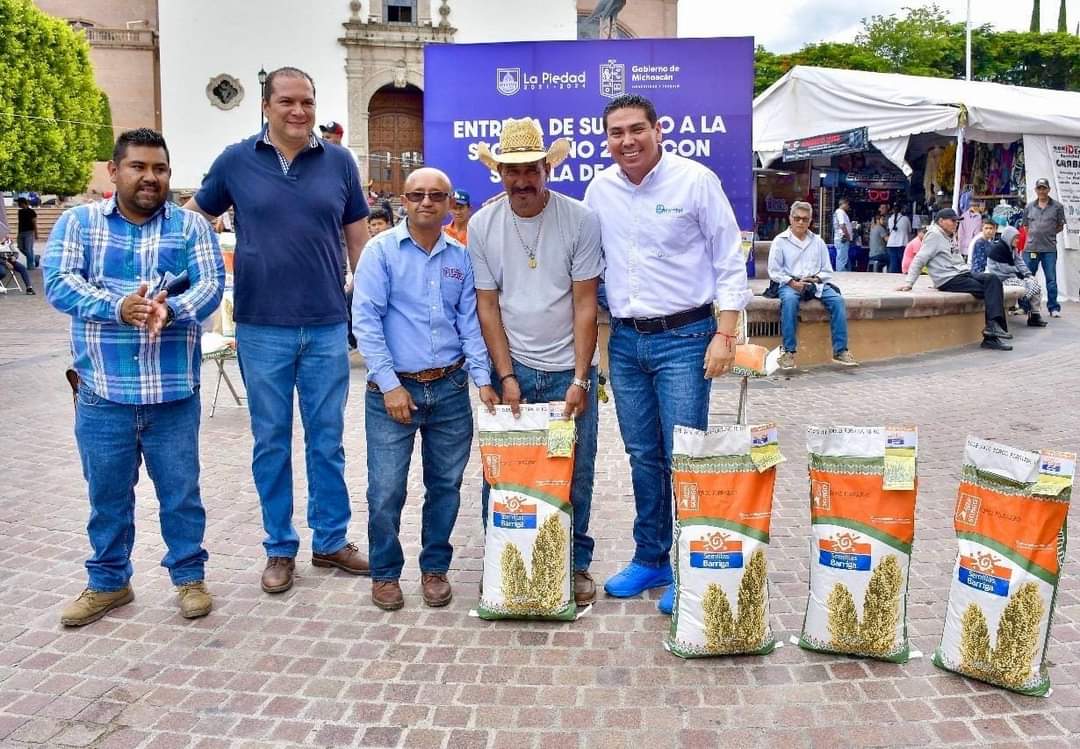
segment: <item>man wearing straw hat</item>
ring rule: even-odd
[[[674,424],[702,429],[707,427],[711,379],[729,371],[734,358],[738,315],[750,299],[739,228],[718,177],[704,166],[662,149],[662,134],[655,107],[647,98],[627,94],[611,101],[604,110],[603,121],[609,149],[615,164],[601,172],[588,186],[584,202],[600,214],[606,263],[605,286],[612,319],[609,359],[619,427],[629,456],[635,500],[634,555],[628,565],[604,584],[608,595],[632,598],[651,588],[667,588],[657,605],[662,613],[671,614],[673,592],[670,552],[672,541],[672,499],[670,473]]]
[[[571,491],[574,531],[573,558],[575,602],[580,606],[595,602],[595,584],[589,572],[594,542],[588,534],[597,444],[597,290],[603,266],[599,218],[581,202],[548,189],[546,182],[551,169],[568,156],[569,143],[561,138],[545,149],[539,121],[529,118],[504,120],[499,143],[492,147],[482,143],[477,150],[481,161],[500,176],[508,199],[491,202],[475,214],[468,224],[469,248],[474,267],[478,316],[494,370],[492,380],[503,402],[517,413],[520,402],[565,401],[565,415],[576,420],[576,441]],[[482,500],[485,523],[487,517],[488,487],[485,483]]]

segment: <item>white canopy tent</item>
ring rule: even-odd
[[[1070,146],[1080,149],[1080,93],[1028,88],[992,83],[800,66],[796,66],[753,100],[753,149],[764,168],[780,157],[784,141],[867,126],[871,144],[909,176],[912,170],[905,158],[910,136],[928,132],[955,137],[962,126],[964,140],[994,143],[1024,142],[1027,194],[1034,195],[1034,180],[1042,176],[1051,180],[1053,196],[1066,202],[1066,213],[1070,212],[1069,196],[1077,194],[1080,185],[1058,180],[1054,154]],[[1059,293],[1073,299],[1077,298],[1080,252],[1058,252]],[[1080,250],[1080,210],[1069,216],[1069,226],[1059,236],[1059,249]]]

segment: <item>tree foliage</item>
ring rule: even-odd
[[[1067,33],[1067,19],[1066,0],[1060,0],[1058,18],[1056,31],[1059,33]]]
[[[3,73],[0,77],[0,189],[31,189],[62,194],[74,194],[85,190],[99,146],[99,127],[101,123],[102,93],[95,84],[86,40],[63,21],[49,16],[37,9],[30,0],[0,0],[0,58],[3,62]]]
[[[1029,29],[1030,32],[1034,33],[1038,33],[1041,27],[1040,8],[1040,0],[1033,0],[1033,6]]]
[[[903,14],[878,15],[863,19],[863,27],[852,43],[828,42],[808,45],[793,53],[775,54],[759,46],[755,52],[755,95],[759,94],[794,66],[804,65],[961,79],[965,76],[965,24],[952,22],[952,17],[935,4],[905,9]],[[1066,33],[995,31],[989,24],[972,29],[972,78],[1021,86],[1080,91],[1080,37]]]
[[[98,142],[96,156],[96,161],[109,161],[112,157],[114,142],[110,101],[106,93],[102,91],[100,100],[98,121],[102,123],[102,127],[97,129],[97,138]]]

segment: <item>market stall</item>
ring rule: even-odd
[[[888,202],[909,201],[917,213],[950,204],[963,209],[972,203],[1016,221],[1016,211],[1034,195],[1034,181],[1042,176],[1050,180],[1052,196],[1065,206],[1067,229],[1058,235],[1058,275],[1060,290],[1066,298],[1076,299],[1080,290],[1080,93],[1027,88],[993,83],[796,66],[754,100],[753,147],[761,166],[784,171],[806,171],[811,189],[826,189],[830,183],[844,189],[861,189],[866,198],[883,196],[888,188]],[[843,171],[835,156],[792,166],[782,161],[785,142],[831,133],[837,133],[866,126],[869,147],[862,153],[848,155],[849,160],[877,164],[874,169]],[[908,179],[902,198],[893,185],[899,185],[898,174]],[[810,194],[829,209],[819,192]]]

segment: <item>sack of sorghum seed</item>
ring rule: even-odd
[[[910,656],[906,619],[907,588],[915,519],[917,433],[915,427],[839,427],[807,428],[811,521],[811,552],[809,595],[799,646],[816,651],[861,655],[896,662],[906,662]]]
[[[1075,453],[1031,452],[968,436],[953,522],[959,548],[951,584],[942,641],[933,656],[934,665],[1024,694],[1042,696],[1051,691],[1045,658],[1060,572],[1066,552],[1066,523],[1076,462]]]
[[[704,431],[680,426],[674,428],[672,471],[676,511],[674,535],[675,565],[675,595],[670,632],[665,644],[670,651],[685,658],[729,654],[767,654],[776,646],[769,623],[769,601],[766,569],[776,465],[784,460],[778,448],[776,427],[769,424],[760,426],[727,425]]]
[[[486,619],[518,618],[572,620],[577,612],[572,591],[572,511],[570,491],[573,468],[574,422],[563,418],[564,403],[521,404],[519,417],[514,417],[509,406],[497,406],[493,415],[483,407],[478,409],[478,430],[484,477],[491,487],[487,509],[482,593],[478,608],[479,617]]]

